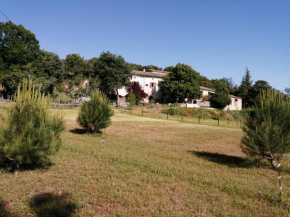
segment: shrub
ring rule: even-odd
[[[226,115],[225,113],[225,117],[224,115],[225,119],[227,119],[229,121],[233,121],[234,119],[234,118],[231,114],[227,113]]]
[[[111,123],[110,117],[113,115],[113,111],[109,104],[109,101],[107,97],[100,91],[96,90],[96,91],[92,92],[90,101],[86,101],[82,104],[77,120],[80,125],[81,126],[86,129],[93,133],[98,131],[101,129],[108,127]]]
[[[1,135],[0,144],[0,161],[3,165],[8,167],[12,164],[14,168],[14,172],[17,174],[20,166],[28,165],[31,166],[39,166],[49,162],[48,156],[54,153],[59,149],[61,145],[60,132],[64,129],[62,116],[56,115],[52,118],[49,118],[47,110],[47,105],[49,98],[40,93],[40,89],[37,90],[31,81],[24,80],[22,88],[18,87],[17,94],[15,98],[16,104],[8,110],[8,115],[2,118],[4,123],[0,130]]]
[[[127,100],[131,106],[137,105],[136,104],[136,95],[135,97],[134,93],[130,93],[127,98]]]
[[[180,108],[169,108],[168,110],[168,114],[172,116],[175,115],[180,115],[181,113],[181,112]]]

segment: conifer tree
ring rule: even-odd
[[[108,127],[111,123],[110,117],[113,115],[113,111],[109,104],[109,101],[105,94],[104,94],[100,91],[97,90],[91,93],[91,99],[88,101],[86,101],[82,104],[77,120],[80,125],[81,126],[86,129],[93,133],[98,131],[101,129]]]
[[[239,94],[238,95],[242,98],[243,102],[243,108],[245,108],[249,107],[249,103],[250,99],[248,94],[252,86],[252,82],[250,72],[248,69],[249,68],[246,68],[246,72],[244,77],[243,78],[240,86],[239,87],[239,91],[238,89]]]
[[[38,166],[49,162],[48,156],[56,152],[61,146],[60,132],[64,129],[62,116],[56,115],[50,118],[47,111],[47,107],[49,98],[40,92],[40,88],[36,89],[32,82],[32,81],[23,80],[22,87],[18,86],[17,94],[15,98],[15,105],[8,111],[8,115],[2,117],[3,123],[0,129],[1,138],[0,139],[0,163],[7,166],[12,164],[15,175],[21,166]]]
[[[261,93],[258,97],[258,102],[254,111],[250,112],[243,130],[245,134],[242,140],[242,148],[243,152],[250,156],[254,156],[267,159],[271,164],[274,169],[278,171],[279,175],[280,193],[280,200],[282,200],[282,190],[280,170],[280,160],[284,153],[290,152],[290,98],[285,98],[282,94],[278,94],[275,90],[271,89],[261,90]]]

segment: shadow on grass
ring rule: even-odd
[[[77,204],[72,201],[70,194],[66,193],[42,193],[34,196],[30,199],[29,204],[30,207],[34,213],[37,217],[68,217],[72,216],[75,212],[77,208]]]
[[[230,167],[236,167],[247,168],[252,167],[255,165],[255,161],[254,161],[251,159],[234,156],[227,155],[223,154],[207,152],[190,151],[188,151],[194,155],[207,160],[213,162],[229,166]]]
[[[9,203],[5,201],[0,199],[0,217],[10,217],[14,216],[10,213],[9,204]]]
[[[55,164],[53,163],[48,159],[45,160],[39,163],[35,164],[22,164],[19,169],[19,172],[26,171],[38,170],[42,170],[46,171],[50,169]],[[10,173],[15,171],[15,166],[11,161],[7,160],[3,160],[0,165],[0,169],[6,172]]]
[[[76,128],[69,131],[74,134],[78,134],[82,135],[85,134],[94,135],[98,135],[96,136],[102,135],[102,131],[92,132],[90,130],[84,129]]]

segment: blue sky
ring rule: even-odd
[[[188,64],[203,75],[212,78],[232,77],[239,85],[245,72],[245,67],[249,68],[253,80],[267,80],[273,87],[282,90],[290,85],[290,0],[179,0],[106,0],[100,1],[94,0],[51,0],[47,1],[33,0],[1,0],[0,8],[15,24],[21,24],[34,33],[40,42],[41,48],[56,53],[62,58],[71,53],[78,53],[86,59],[99,56],[102,51],[108,51],[121,55],[129,62],[145,65],[151,64],[163,67],[174,65],[179,62]],[[5,17],[0,14],[0,22],[6,21]]]

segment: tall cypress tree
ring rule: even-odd
[[[252,87],[252,82],[250,72],[248,68],[246,68],[246,72],[242,80],[241,84],[239,88],[239,93],[238,95],[242,98],[243,102],[243,108],[245,108],[249,107],[250,103],[249,103],[250,101],[249,92]]]

